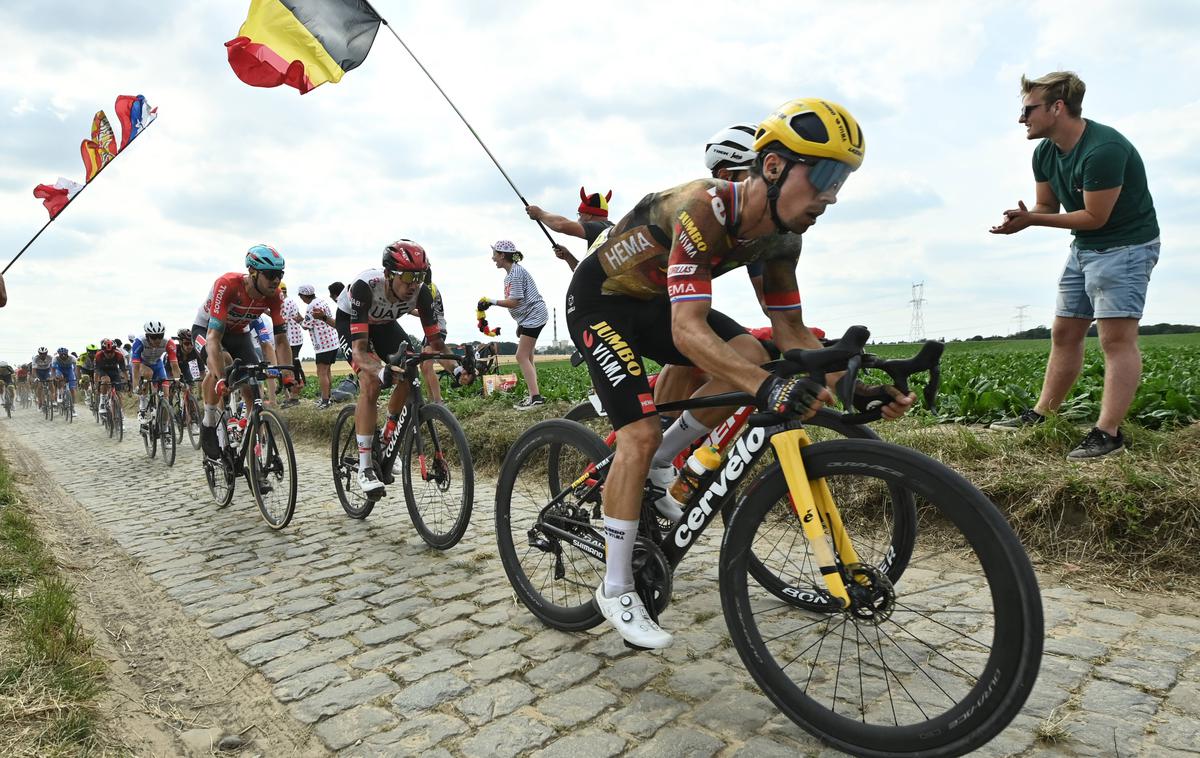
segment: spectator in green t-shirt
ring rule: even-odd
[[[1085,335],[1095,319],[1105,360],[1105,379],[1100,416],[1092,430],[1068,457],[1075,460],[1096,459],[1125,449],[1120,427],[1140,382],[1141,360],[1137,340],[1150,274],[1159,257],[1159,230],[1142,160],[1130,142],[1113,128],[1080,116],[1085,85],[1074,72],[1055,72],[1034,80],[1021,77],[1023,101],[1019,123],[1025,124],[1028,139],[1041,139],[1032,156],[1037,202],[1030,210],[1020,201],[1017,208],[1004,211],[1004,221],[990,232],[1011,235],[1033,225],[1069,229],[1074,238],[1060,282],[1050,355],[1039,402],[1015,419],[994,424],[992,428],[1012,430],[1040,423],[1060,406],[1082,370]]]

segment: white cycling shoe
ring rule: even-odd
[[[613,598],[605,597],[603,581],[594,594],[596,604],[604,617],[617,631],[629,646],[644,649],[661,649],[669,646],[673,640],[673,636],[655,623],[650,617],[640,596],[632,590]]]
[[[670,494],[669,489],[678,477],[678,471],[672,466],[656,467],[652,465],[648,473],[648,480],[654,488],[661,490],[662,494],[655,500],[655,507],[658,513],[673,523],[677,523],[682,519],[683,513],[681,505]]]
[[[359,471],[358,476],[358,483],[362,491],[368,494],[383,489],[385,485],[377,476],[373,468],[367,468]]]

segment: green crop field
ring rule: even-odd
[[[937,417],[944,422],[985,423],[1016,414],[1036,402],[1050,348],[1049,340],[949,342],[942,360],[942,376]],[[1144,365],[1143,378],[1129,415],[1130,420],[1149,428],[1177,426],[1200,419],[1200,334],[1146,336],[1140,339]],[[1096,419],[1103,387],[1103,358],[1096,338],[1088,338],[1084,370],[1060,411],[1066,419],[1083,423]],[[577,402],[585,398],[591,385],[585,367],[572,367],[568,360],[538,362],[537,367],[541,392],[549,399]],[[877,345],[868,349],[884,357],[909,356],[917,350],[918,345]],[[479,393],[478,387],[451,390],[447,393],[450,398],[465,398]],[[505,403],[526,393],[523,380],[514,393],[495,400]],[[924,375],[913,378],[914,390],[924,387]],[[883,376],[867,377],[869,381],[883,381]],[[515,365],[503,370],[518,374]]]

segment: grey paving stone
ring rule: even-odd
[[[731,734],[742,735],[755,733],[774,714],[775,708],[763,695],[734,686],[720,690],[709,700],[693,712],[691,718],[714,732],[727,732]]]
[[[406,682],[412,682],[432,673],[440,672],[463,663],[466,659],[460,654],[453,650],[434,650],[434,651],[410,658],[395,667],[394,672],[399,680]]]
[[[465,667],[465,673],[468,679],[474,682],[488,682],[524,669],[529,664],[528,660],[513,650],[507,649],[491,653],[477,660],[472,661]]]
[[[409,715],[416,711],[430,710],[459,695],[469,689],[469,685],[460,678],[449,672],[439,672],[425,677],[401,690],[391,701],[394,708],[403,715]]]
[[[497,627],[488,630],[456,646],[458,650],[471,658],[478,658],[495,651],[511,647],[522,641],[525,637],[521,633],[506,627]]]
[[[1125,657],[1114,657],[1107,663],[1097,668],[1095,675],[1104,678],[1153,690],[1166,690],[1173,686],[1177,680],[1179,671],[1178,664],[1162,661],[1149,661]]]
[[[305,629],[308,625],[305,621],[298,619],[286,619],[265,624],[229,637],[224,640],[225,644],[232,650],[237,651],[264,642],[269,642]]]
[[[376,623],[373,619],[365,614],[356,614],[332,620],[309,628],[309,633],[315,637],[323,639],[346,636],[355,632],[375,625]]]
[[[677,717],[687,709],[685,704],[652,691],[645,691],[637,694],[629,704],[609,716],[609,720],[621,731],[642,738],[650,737],[663,726]]]
[[[527,657],[539,661],[544,661],[569,650],[579,645],[582,639],[578,636],[552,629],[543,629],[517,648],[518,652]]]
[[[378,645],[389,642],[408,635],[418,628],[415,623],[405,620],[399,620],[359,632],[355,635],[363,645]]]
[[[592,675],[599,667],[599,661],[594,657],[579,653],[564,653],[539,665],[525,673],[526,680],[539,689],[551,691],[562,690]]]
[[[662,730],[650,740],[629,753],[630,756],[652,756],[656,758],[708,758],[724,748],[724,743],[715,737],[697,730],[674,727]]]
[[[204,614],[200,617],[200,622],[205,625],[221,624],[263,612],[269,610],[274,604],[269,598],[261,598],[247,601],[243,598],[240,602],[215,609]]]
[[[439,754],[448,755],[446,751],[430,751],[431,748],[467,731],[468,727],[466,723],[454,717],[440,713],[429,713],[404,721],[397,728],[368,737],[362,744],[344,752],[349,756],[392,758],[394,756],[410,756],[420,754],[422,758],[431,758]]]
[[[658,659],[641,655],[633,655],[619,660],[601,671],[600,676],[601,681],[610,683],[623,690],[640,689],[648,682],[664,671],[665,667]]]
[[[330,750],[338,750],[353,745],[379,731],[395,725],[398,721],[397,716],[384,709],[373,706],[365,705],[353,708],[319,723],[315,728],[316,734]]]
[[[454,601],[423,610],[420,615],[419,620],[421,624],[429,628],[436,627],[477,611],[477,607],[474,603],[464,600],[454,600]]]
[[[737,673],[728,666],[709,660],[703,660],[686,667],[682,667],[668,678],[666,684],[670,690],[693,699],[705,699],[713,692],[734,683],[737,679]]]
[[[279,639],[252,645],[240,651],[237,656],[247,664],[256,667],[287,654],[297,652],[308,646],[310,641],[303,633],[296,633]]]
[[[439,600],[446,600],[458,598],[472,594],[477,591],[478,586],[475,582],[464,581],[437,587],[429,591],[428,595],[433,598]]]
[[[381,673],[374,673],[355,680],[328,687],[313,695],[292,705],[291,711],[294,716],[305,723],[312,723],[324,717],[332,716],[355,706],[367,703],[379,697],[394,694],[400,687],[386,675]]]
[[[584,722],[589,721],[614,704],[618,700],[614,694],[593,685],[584,684],[562,692],[546,696],[539,700],[536,706],[537,711],[556,727],[562,729],[573,727]]]
[[[1075,636],[1066,636],[1064,637],[1047,637],[1044,642],[1044,652],[1048,655],[1060,655],[1088,660],[1102,657],[1108,653],[1110,645],[1103,642],[1085,637]]]
[[[336,664],[329,663],[299,673],[280,681],[274,688],[274,694],[282,702],[289,702],[303,699],[320,691],[330,685],[349,681],[351,677],[345,670]]]
[[[338,639],[311,645],[299,652],[282,656],[264,665],[260,670],[267,679],[277,682],[302,672],[325,664],[334,662],[351,654],[356,650],[355,646],[347,640]]]
[[[1156,746],[1163,747],[1200,754],[1200,721],[1194,713],[1192,718],[1173,718],[1165,724],[1158,726],[1154,740]]]
[[[380,668],[410,656],[417,652],[417,649],[405,642],[396,641],[379,647],[365,648],[360,655],[356,656],[350,663],[355,669],[371,670]]]
[[[372,606],[370,613],[381,621],[386,622],[401,620],[414,620],[420,617],[423,611],[427,610],[430,602],[427,598],[420,596],[410,597],[410,598],[379,606]],[[368,598],[366,602],[370,602],[373,598]]]
[[[341,601],[310,613],[311,617],[316,624],[321,624],[357,614],[361,614],[371,609],[371,606],[359,599],[351,599]]]
[[[262,612],[234,618],[229,621],[213,627],[209,630],[210,634],[219,639],[224,639],[271,622],[273,617],[268,613]]]
[[[512,679],[503,679],[479,689],[457,702],[455,706],[472,724],[479,725],[508,714],[520,707],[532,703],[536,696],[532,689],[522,682]]]
[[[577,733],[573,733],[559,739],[533,754],[541,758],[610,758],[622,754],[627,741],[619,735],[592,730],[586,730]],[[788,758],[794,758],[793,754]]]
[[[511,612],[509,608],[501,604],[497,604],[470,616],[471,620],[481,625],[488,626],[495,626],[504,623],[509,619]]]
[[[313,611],[330,605],[330,601],[322,597],[304,597],[289,601],[278,606],[273,609],[274,615],[278,618],[289,618]]]
[[[463,752],[469,755],[492,756],[499,758],[511,758],[541,745],[555,733],[552,728],[528,716],[513,714],[488,724],[460,743]]]
[[[765,737],[755,737],[748,740],[733,753],[733,758],[795,758],[797,754],[796,747],[787,746]]]
[[[418,646],[425,649],[430,649],[453,646],[457,642],[468,639],[478,633],[479,627],[468,621],[462,619],[458,619],[439,626],[423,631],[413,637],[413,642]]]

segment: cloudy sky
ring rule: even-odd
[[[1025,327],[1049,322],[1069,238],[1062,230],[1032,229],[1008,238],[987,234],[1004,209],[1034,198],[1030,143],[1017,123],[1020,76],[1073,68],[1089,85],[1083,112],[1124,132],[1144,158],[1163,235],[1144,320],[1200,323],[1195,288],[1200,279],[1200,8],[1196,2],[960,3],[844,3],[818,14],[803,4],[612,1],[587,16],[564,3],[410,2],[376,0],[376,6],[448,91],[529,201],[569,216],[578,204],[578,188],[613,192],[613,215],[623,215],[642,195],[704,175],[703,146],[707,136],[734,121],[757,120],[787,98],[816,95],[844,103],[864,125],[868,157],[831,210],[807,234],[799,272],[808,322],[834,331],[863,322],[882,340],[909,335],[911,284],[924,281],[926,334],[949,338],[1014,332],[1018,306],[1027,306]],[[245,248],[260,241],[275,245],[288,259],[287,283],[325,285],[376,264],[383,245],[401,236],[424,243],[446,300],[451,340],[474,338],[473,302],[501,291],[502,274],[489,263],[489,242],[514,239],[550,306],[562,302],[569,277],[502,177],[417,67],[384,29],[365,65],[303,97],[290,88],[258,89],[241,84],[227,66],[223,43],[237,35],[247,0],[63,2],[5,1],[0,9],[0,242],[10,258],[46,222],[46,212],[30,191],[61,176],[83,179],[78,147],[98,109],[109,111],[117,94],[145,94],[160,119],[51,226],[6,276],[11,302],[0,314],[0,358],[23,361],[40,345],[77,349],[104,336],[125,336],[153,317],[173,330],[189,325],[216,275],[240,269]],[[743,276],[736,272],[718,281],[715,305],[750,326],[762,321]],[[490,319],[511,335],[514,324],[502,311]]]

